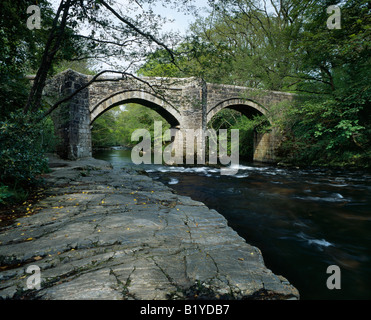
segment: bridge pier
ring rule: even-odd
[[[75,160],[80,158],[91,157],[92,155],[90,119],[89,100],[89,89],[85,88],[68,101],[57,108],[51,115],[54,123],[55,133],[59,140],[56,152],[63,159]],[[59,98],[68,96],[76,90],[79,89],[88,82],[87,76],[78,73],[71,70],[68,70],[56,76],[55,83],[49,83],[49,86],[53,86],[53,94],[57,93]]]
[[[276,149],[283,137],[280,136],[277,128],[273,128],[270,132],[260,133],[254,132],[254,151],[253,160],[258,162],[269,163],[276,163],[276,159],[275,152],[276,154]]]
[[[97,81],[82,90],[53,112],[52,117],[54,121],[56,134],[60,139],[60,144],[57,149],[58,155],[65,159],[77,159],[92,156],[91,127],[96,118],[109,109],[126,103],[138,103],[157,111],[177,132],[173,140],[173,153],[182,151],[183,163],[187,157],[191,159],[196,154],[187,154],[186,141],[186,129],[199,130],[206,130],[208,122],[220,111],[226,108],[234,109],[249,117],[258,114],[262,114],[269,118],[269,114],[274,106],[281,102],[293,99],[293,95],[289,93],[270,91],[261,92],[251,88],[217,84],[210,84],[196,78],[154,78],[146,77],[141,79],[101,77]],[[44,92],[46,96],[59,99],[68,96],[86,84],[93,78],[68,69],[49,80]],[[254,161],[275,163],[275,151],[281,139],[276,128],[270,132],[254,135]],[[193,149],[197,151],[197,142]],[[195,163],[200,159],[193,158]],[[201,150],[203,155],[206,150]],[[248,96],[254,99],[246,98]]]

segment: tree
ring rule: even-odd
[[[46,32],[44,29],[40,30],[29,30],[26,25],[27,17],[27,8],[32,2],[25,0],[4,0],[0,2],[0,75],[1,79],[0,86],[0,99],[1,103],[0,114],[0,118],[5,118],[10,112],[22,108],[26,102],[29,89],[29,85],[28,80],[24,79],[25,74],[36,68],[39,62],[40,52]],[[40,0],[39,5],[43,14],[43,22],[46,28],[49,24],[52,12],[49,5],[46,0]]]
[[[370,104],[371,90],[370,85],[371,63],[369,54],[371,35],[371,19],[369,2],[361,0],[355,0],[339,4],[341,11],[341,29],[335,30],[328,29],[325,23],[327,16],[323,8],[335,2],[325,1],[318,2],[308,9],[299,40],[295,46],[295,50],[301,62],[296,78],[297,79],[296,90],[317,95],[315,99],[310,97],[300,106],[288,111],[284,128],[289,138],[283,146],[288,156],[292,159],[310,164],[315,163],[349,164],[358,165],[370,165],[371,145],[371,131]]]
[[[108,72],[135,77],[132,73],[136,64],[148,53],[161,47],[166,50],[173,61],[172,42],[178,37],[158,34],[162,19],[154,15],[151,9],[152,0],[138,0],[128,3],[125,8],[120,7],[119,2],[112,0],[60,0],[57,9],[54,13],[48,0],[38,0],[42,15],[41,29],[28,30],[26,26],[28,6],[35,3],[29,0],[1,0],[0,5],[0,75],[2,80],[0,86],[0,95],[1,101],[0,116],[7,119],[1,123],[1,139],[9,140],[6,144],[3,140],[0,147],[1,161],[0,177],[9,184],[16,182],[32,181],[45,165],[46,161],[39,143],[36,138],[43,135],[40,119],[45,117],[62,104],[84,88],[78,89],[68,97],[63,97],[47,110],[47,104],[43,102],[42,95],[47,79],[54,74],[63,61],[87,61],[91,59],[105,62],[104,69],[98,70],[89,85],[103,74]],[[35,71],[36,75],[31,85],[24,78],[26,74]],[[120,65],[110,58],[127,61],[127,65]],[[178,1],[164,0],[164,3],[178,3]],[[22,108],[23,114],[11,112]],[[135,15],[130,14],[134,9],[141,12]],[[0,185],[1,190],[7,190],[8,186]],[[192,0],[186,0],[181,3],[187,3]]]
[[[34,111],[41,107],[42,90],[44,89],[45,83],[52,66],[56,53],[64,47],[67,41],[73,41],[75,49],[70,60],[80,60],[93,59],[98,62],[104,60],[105,70],[100,70],[100,74],[111,72],[119,73],[123,76],[133,76],[132,71],[134,67],[148,52],[160,47],[167,51],[174,62],[173,53],[168,35],[160,36],[158,31],[163,19],[153,14],[152,9],[144,10],[144,5],[151,5],[152,0],[139,0],[134,3],[127,3],[125,10],[119,6],[119,2],[112,0],[61,0],[52,24],[42,56],[40,66],[37,71],[24,111]],[[134,17],[128,13],[134,8],[142,12]],[[89,30],[89,34],[82,34],[82,25],[86,26],[86,30]],[[115,59],[128,62],[125,66],[118,64]]]
[[[192,27],[192,32],[204,46],[214,47],[214,58],[220,59],[220,65],[216,64],[214,73],[222,77],[219,81],[227,83],[272,90],[285,90],[291,81],[290,75],[295,74],[299,63],[292,51],[293,44],[297,41],[297,36],[300,30],[303,19],[302,11],[314,1],[274,1],[228,0],[226,1],[210,1],[212,9],[209,17],[200,19]],[[267,1],[271,5],[271,10],[267,10]],[[223,71],[218,74],[218,69]]]
[[[93,126],[92,135],[93,147],[101,147],[122,145],[127,146],[132,146],[137,144],[137,142],[131,142],[131,136],[134,131],[139,128],[148,130],[151,134],[152,140],[154,139],[154,121],[163,121],[163,131],[170,128],[169,124],[165,122],[163,118],[156,112],[144,106],[135,104],[130,104],[117,108],[112,109],[106,112],[95,121]]]
[[[177,60],[177,64],[173,63],[167,51],[163,49],[159,49],[154,52],[149,54],[146,58],[145,63],[138,69],[137,73],[142,76],[146,76],[151,77],[151,76],[160,77],[177,77],[179,78],[188,76],[187,74],[183,69],[184,65],[184,61],[180,61],[179,57]],[[176,55],[178,50],[176,50],[175,53]]]
[[[370,89],[370,7],[369,2],[364,0],[336,1],[304,1],[290,0],[286,1],[266,0],[226,0],[224,1],[210,1],[213,9],[208,17],[199,20],[192,28],[193,35],[203,46],[216,47],[214,61],[222,54],[228,57],[225,68],[216,65],[215,78],[212,71],[208,71],[209,80],[273,90],[290,91],[300,93],[300,98],[295,106],[286,106],[281,118],[275,125],[280,125],[287,138],[280,149],[284,160],[309,164],[359,164],[369,162],[371,150]],[[327,8],[337,3],[341,10],[341,29],[335,30],[327,28]]]

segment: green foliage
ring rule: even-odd
[[[11,112],[25,107],[31,87],[29,80],[25,79],[25,75],[35,74],[39,68],[44,49],[48,40],[50,29],[53,23],[54,13],[48,0],[40,0],[36,2],[28,0],[2,0],[0,3],[0,76],[1,80],[0,85],[0,119],[7,117]],[[57,71],[56,66],[63,61],[71,59],[79,53],[80,49],[80,44],[77,39],[73,36],[73,31],[69,25],[66,30],[66,34],[61,42],[61,48],[56,53],[48,73],[52,74]],[[30,15],[26,13],[28,6],[37,4],[40,8],[42,29],[28,30],[26,22]]]
[[[331,165],[370,165],[371,139],[370,99],[371,95],[371,58],[370,54],[371,34],[371,23],[370,4],[367,0],[333,1],[292,0],[279,2],[271,1],[272,11],[267,11],[263,1],[238,0],[212,1],[213,10],[209,17],[200,19],[192,28],[193,39],[198,39],[199,48],[214,48],[213,54],[207,56],[202,49],[200,54],[207,61],[213,61],[209,67],[201,63],[205,68],[214,69],[215,77],[211,69],[204,73],[208,81],[243,85],[257,88],[305,93],[296,106],[287,106],[273,118],[273,125],[280,126],[285,136],[285,140],[279,150],[282,161],[300,164]],[[326,23],[329,16],[326,11],[328,6],[337,3],[341,9],[341,30],[328,30]],[[231,122],[231,114],[224,112],[214,117],[213,122],[220,126]],[[238,121],[230,127],[245,128],[245,123]],[[244,131],[240,131],[240,141],[247,142]],[[213,63],[221,56],[225,58],[221,62],[221,66]]]
[[[254,151],[254,139],[255,135],[259,133],[263,133],[269,131],[271,126],[266,117],[262,115],[257,115],[252,118],[248,118],[244,116],[239,118],[237,122],[230,129],[239,129],[239,136],[240,144],[239,148],[240,156],[245,158],[251,160],[253,159]]]
[[[87,75],[94,75],[97,73],[96,72],[92,70],[92,64],[89,60],[73,61],[64,60],[59,62],[58,63],[55,67],[54,70],[55,73],[59,73],[64,71],[68,69],[71,69],[77,72]]]
[[[42,142],[42,135],[44,122],[34,120],[41,114],[31,115],[19,113],[11,113],[8,119],[0,122],[0,175],[1,183],[15,188],[20,187],[27,187],[37,181],[37,176],[47,170],[47,160],[44,155],[44,150]]]
[[[266,12],[265,2],[261,1],[239,0],[217,0],[212,2],[213,10],[209,17],[199,19],[192,27],[193,37],[194,47],[202,49],[201,54],[206,60],[196,59],[203,68],[209,70],[205,73],[207,81],[240,85],[264,89],[281,90],[289,86],[291,80],[289,77],[296,69],[297,60],[292,52],[292,45],[297,41],[298,27],[293,25],[292,20],[299,17],[291,17],[291,11],[299,11],[303,5],[298,1],[290,1],[280,2],[282,7],[278,14]]]
[[[36,72],[39,66],[45,45],[53,22],[54,14],[49,0],[40,0],[36,2],[28,0],[1,0],[0,5],[0,73],[4,74],[8,73],[13,74],[23,73],[21,74]],[[69,59],[77,54],[80,46],[76,39],[74,38],[72,29],[69,27],[66,32],[66,36],[63,39],[62,47],[57,54],[55,58],[56,65],[59,61]],[[42,20],[42,28],[30,30],[27,27],[26,22],[30,15],[26,13],[28,6],[36,4],[39,6]]]
[[[5,185],[0,185],[0,205],[5,203],[7,198],[10,198],[13,194],[13,193],[9,191],[9,187]]]
[[[122,107],[112,109],[106,112],[97,119],[95,121],[93,125],[92,138],[93,147],[120,146],[132,146],[137,144],[137,142],[131,142],[131,134],[137,129],[147,129],[151,134],[152,140],[154,137],[154,121],[163,121],[163,130],[170,128],[170,125],[156,112],[144,106],[135,104],[129,104]]]
[[[227,53],[227,47],[222,43],[212,43],[205,41],[197,36],[195,36],[180,44],[175,51],[175,62],[166,50],[160,49],[148,55],[145,63],[138,69],[138,74],[144,76],[169,77],[198,77],[214,83],[222,83],[225,75],[231,71],[230,61],[232,61]]]
[[[18,111],[26,104],[30,86],[24,75],[43,68],[49,75],[71,67],[82,73],[92,74],[86,57],[117,57],[134,63],[150,52],[147,61],[137,73],[141,75],[175,77],[197,76],[209,82],[242,85],[256,88],[309,93],[299,104],[286,109],[274,124],[280,126],[286,138],[280,149],[281,158],[287,162],[311,164],[351,164],[366,165],[370,163],[371,141],[370,97],[371,69],[370,45],[371,41],[371,18],[369,1],[363,0],[335,1],[327,0],[302,0],[270,1],[270,9],[266,11],[266,2],[255,0],[220,0],[208,1],[213,7],[209,17],[200,19],[191,27],[190,35],[172,54],[160,43],[163,39],[157,40],[159,50],[152,52],[153,36],[161,22],[150,14],[138,15],[135,22],[139,33],[124,23],[120,27],[116,20],[101,15],[103,5],[98,1],[72,1],[66,28],[62,33],[58,26],[52,43],[59,43],[58,50],[50,51],[50,66],[40,65],[54,15],[48,0],[36,1],[41,8],[43,29],[39,30],[28,30],[25,23],[28,17],[25,9],[34,2],[27,0],[1,0],[0,5],[0,61],[1,179],[1,200],[9,196],[8,184],[25,185],[42,170],[41,150],[52,151],[56,142],[53,136],[53,127],[50,119],[41,124],[29,115],[20,115]],[[145,107],[127,106],[125,111],[108,111],[94,122],[93,146],[120,145],[129,145],[131,133],[138,128],[153,130],[153,121],[163,119]],[[252,130],[259,130],[262,119],[248,119],[231,111],[222,111],[215,116],[210,125],[214,128],[240,128],[241,154],[251,154]],[[326,26],[328,15],[325,8],[337,2],[341,9],[341,30],[329,30]],[[89,36],[76,35],[79,24],[85,22],[91,26]]]
[[[245,116],[239,112],[235,110],[229,109],[223,109],[212,118],[208,125],[211,128],[215,130],[223,129],[227,129],[230,136],[230,129],[239,129],[239,156],[249,160],[253,160],[254,146],[254,133],[264,132],[270,128],[270,125],[265,116],[261,115],[257,115],[251,118]],[[229,149],[230,152],[230,145],[228,145]]]
[[[35,61],[35,40],[32,33],[26,26],[27,17],[26,10],[28,5],[26,1],[15,1],[5,0],[0,2],[0,96],[0,119],[4,118],[12,111],[22,108],[27,100],[28,92],[30,88],[28,81],[24,79],[24,75],[30,67]]]
[[[47,169],[47,161],[43,154],[44,151],[52,151],[55,144],[54,131],[51,119],[40,121],[40,113],[26,115],[21,112],[25,105],[31,88],[29,80],[25,79],[25,75],[34,73],[38,68],[54,15],[49,2],[45,0],[38,1],[42,20],[42,29],[28,30],[26,23],[28,18],[27,7],[36,3],[28,0],[15,1],[3,0],[0,4],[0,136],[0,203],[25,199],[29,193],[28,189],[38,182],[37,176]],[[63,48],[56,56],[55,62],[73,55],[71,37],[67,37],[64,41]]]
[[[341,4],[341,30],[329,30],[324,23],[328,17],[323,8],[330,4],[325,1],[316,2],[304,12],[306,18],[298,41],[294,47],[300,63],[296,76],[300,81],[295,85],[298,91],[312,93],[311,96],[304,96],[298,105],[287,110],[280,122],[287,139],[280,148],[280,153],[284,161],[300,164],[371,166],[371,120],[370,116],[371,78],[371,58],[369,54],[371,35],[371,17],[368,2],[363,0],[354,0]],[[313,93],[319,93],[316,99],[313,98]]]
[[[13,111],[17,110],[22,109],[24,105],[27,100],[28,91],[30,87],[28,82],[24,80],[24,76],[20,73],[15,73],[11,74],[0,74],[1,79],[0,86],[0,119],[4,119],[7,115]]]
[[[185,75],[171,60],[171,58],[166,50],[162,49],[157,49],[154,53],[150,53],[147,58],[145,63],[142,65],[138,71],[138,75],[147,76],[152,77],[150,76],[161,77],[184,77]]]
[[[354,108],[342,108],[341,104],[333,100],[325,100],[317,100],[307,101],[297,106],[286,109],[286,113],[280,122],[281,128],[284,134],[285,139],[279,149],[279,154],[284,161],[292,163],[310,165],[358,165],[371,166],[370,149],[371,131],[361,124],[358,118],[358,111]]]
[[[60,142],[60,138],[55,135],[55,131],[54,124],[53,120],[49,117],[47,117],[42,120],[42,130],[40,131],[41,135],[41,141],[40,141],[42,148],[44,152],[52,153],[56,152],[56,148]]]
[[[237,123],[230,128],[231,129],[238,129],[239,131],[239,142],[240,140],[239,151],[240,157],[251,160],[253,159],[254,149],[254,131],[255,129],[254,120],[249,119],[245,117],[241,117]]]

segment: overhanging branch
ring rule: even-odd
[[[91,84],[95,82],[113,81],[116,79],[108,79],[110,78],[102,79],[98,78],[105,73],[110,73],[121,74],[123,79],[126,75],[144,84],[150,88],[153,92],[161,96],[162,99],[168,103],[173,106],[166,98],[163,94],[160,93],[158,89],[162,87],[162,84],[158,85],[153,85],[147,81],[125,71],[104,70],[93,76],[92,79],[69,95],[61,99],[55,103],[42,115],[41,119],[42,119],[48,116],[62,104],[70,100],[71,99],[83,90],[90,86]]]
[[[66,102],[71,99],[80,92],[96,81],[98,77],[105,73],[113,73],[125,75],[125,72],[116,71],[108,70],[104,70],[95,75],[91,80],[84,85],[82,86],[66,97],[58,101],[43,114],[42,118],[44,118],[50,114],[59,106],[63,103]]]

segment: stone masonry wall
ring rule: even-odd
[[[111,77],[102,77],[83,90],[53,113],[56,131],[61,140],[61,144],[57,151],[60,156],[67,159],[75,159],[91,156],[91,124],[101,114],[108,109],[123,103],[135,102],[140,103],[158,112],[175,128],[181,131],[185,129],[205,129],[212,116],[224,108],[237,107],[239,111],[247,110],[245,114],[253,112],[260,112],[270,118],[273,107],[283,100],[293,100],[293,95],[289,93],[259,90],[236,86],[205,83],[201,79],[193,78],[166,78],[144,77],[139,79]],[[91,80],[92,76],[82,75],[70,69],[53,78],[49,83],[47,93],[53,92],[62,97],[70,94]],[[254,161],[271,162],[275,159],[274,152],[280,138],[276,130],[255,137],[254,142],[255,149]]]
[[[68,159],[72,160],[80,158],[91,157],[92,153],[91,142],[89,99],[89,89],[85,88],[67,102],[63,104],[52,113],[52,118],[54,122],[56,135],[60,138],[60,143],[57,149],[57,154],[64,159]],[[71,70],[67,70],[56,77],[53,81],[49,83],[46,89],[53,92],[54,96],[60,98],[65,97],[84,86],[87,82],[87,76],[78,73]]]

